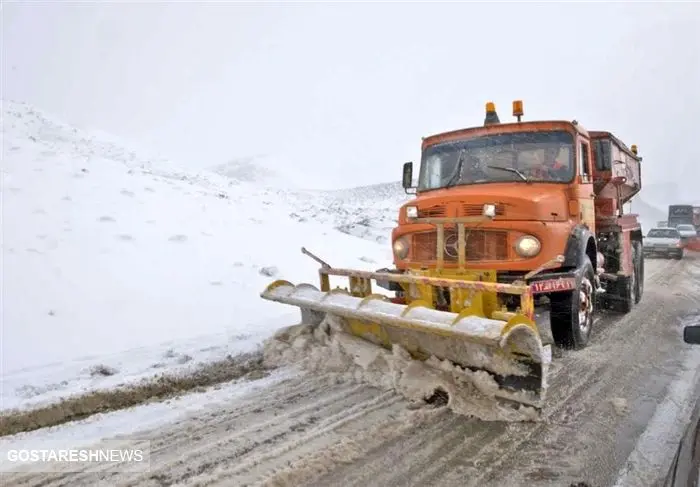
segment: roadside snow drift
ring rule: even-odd
[[[298,310],[259,299],[259,294],[274,278],[317,284],[317,264],[299,252],[304,245],[335,265],[372,270],[391,264],[389,233],[402,193],[390,198],[380,193],[372,200],[365,191],[353,200],[345,193],[273,189],[212,173],[189,173],[139,155],[111,141],[61,123],[27,105],[4,101],[2,112],[2,268],[3,272],[2,409],[31,404],[88,388],[111,386],[170,368],[180,368],[250,350],[280,326],[298,321]]]

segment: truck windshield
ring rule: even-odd
[[[572,181],[574,174],[574,149],[572,133],[564,131],[548,131],[546,132],[528,132],[488,135],[465,140],[447,142],[428,147],[423,151],[418,186],[419,191],[443,188],[447,186],[502,182],[549,182],[566,183]]]

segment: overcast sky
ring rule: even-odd
[[[645,182],[680,181],[687,194],[700,178],[700,136],[696,121],[700,115],[700,4],[491,3],[435,4],[233,4],[196,2],[172,4],[29,2],[3,6],[3,98],[30,102],[77,125],[107,131],[158,151],[183,165],[200,168],[251,155],[268,153],[284,172],[313,186],[337,187],[399,180],[402,162],[419,159],[421,136],[482,123],[484,102],[495,101],[502,120],[509,119],[512,99],[524,99],[525,118],[578,119],[586,128],[613,131],[629,145],[636,143],[645,159]]]

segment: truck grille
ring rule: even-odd
[[[496,231],[474,230],[466,229],[466,261],[491,260],[508,260],[508,233],[504,231]],[[425,232],[414,234],[412,244],[412,260],[417,261],[437,261],[437,232]],[[448,248],[443,252],[444,262],[457,262],[458,258],[455,250],[456,244],[452,248]],[[445,229],[445,242],[450,243],[456,242],[457,234],[456,230]]]
[[[483,204],[460,204],[456,205],[450,206],[449,211],[447,206],[443,205],[439,205],[418,209],[418,218],[446,218],[450,212],[450,216],[465,217],[477,217],[483,215]],[[505,216],[505,206],[502,204],[496,204],[496,216],[501,217]]]
[[[472,216],[482,216],[484,204],[463,204],[460,208],[460,212],[459,216],[471,217]],[[505,208],[503,204],[496,204],[496,216],[505,216]]]
[[[419,208],[418,213],[418,218],[443,218],[447,215],[446,206],[432,206],[434,207]]]

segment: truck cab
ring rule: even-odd
[[[592,158],[588,133],[577,123],[568,121],[499,123],[493,106],[487,105],[486,125],[427,137],[423,141],[416,199],[404,205],[399,214],[399,225],[393,231],[395,265],[402,270],[438,266],[448,272],[460,267],[455,228],[445,234],[446,247],[441,260],[436,238],[435,219],[484,218],[467,226],[465,263],[474,269],[500,268],[504,270],[528,272],[546,263],[558,254],[563,254],[574,223],[585,225],[593,232],[595,228]],[[404,169],[404,180],[413,175],[410,162]]]

